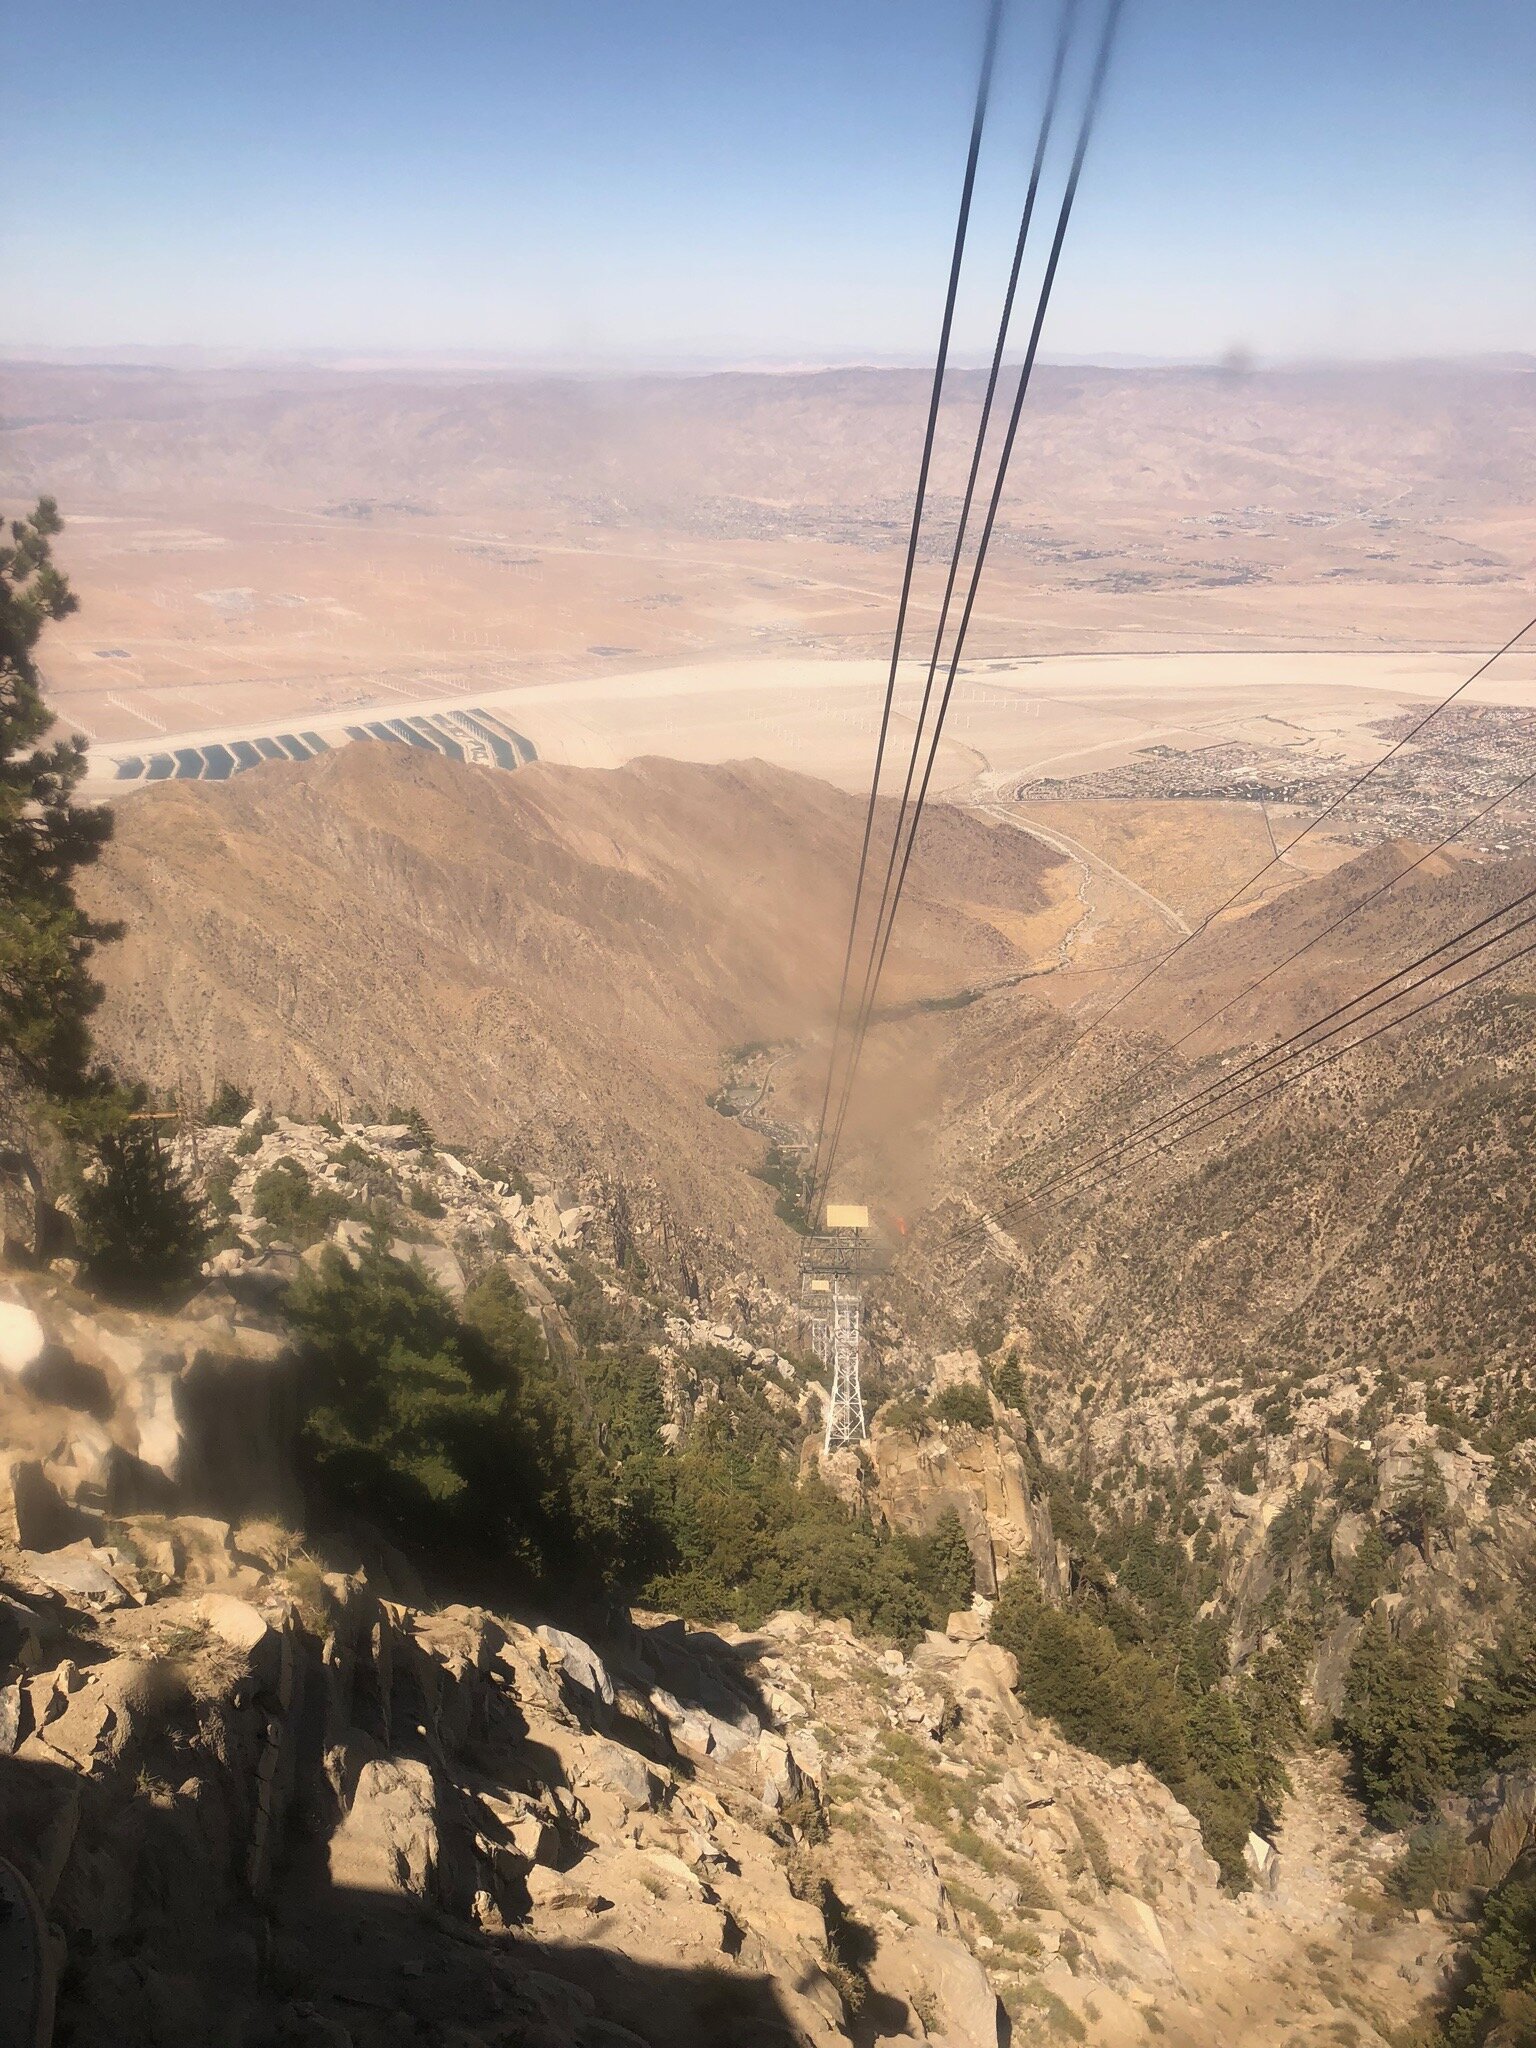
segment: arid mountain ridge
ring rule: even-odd
[[[123,808],[109,858],[89,879],[93,909],[126,922],[128,936],[99,957],[109,993],[99,1031],[109,1054],[168,1094],[204,1101],[225,1077],[281,1107],[313,1112],[363,1103],[418,1106],[438,1130],[588,1190],[616,1181],[658,1242],[674,1231],[716,1275],[735,1262],[782,1274],[793,1241],[772,1218],[772,1192],[749,1178],[765,1142],[709,1106],[731,1048],[819,1036],[835,991],[863,806],[821,784],[752,762],[712,770],[652,760],[615,772],[538,767],[509,777],[402,750],[355,747],[302,767],[263,770],[225,788],[167,787]],[[1029,922],[1047,911],[1066,864],[1037,842],[953,811],[940,812],[913,867],[889,987],[896,1000],[946,998],[1030,969]]]
[[[92,884],[93,908],[129,921],[130,938],[101,954],[106,1048],[166,1092],[204,1100],[222,1076],[297,1111],[412,1102],[443,1132],[555,1177],[575,1196],[622,1185],[648,1259],[686,1243],[715,1278],[743,1266],[784,1281],[796,1250],[757,1180],[766,1139],[710,1106],[736,1055],[757,1041],[763,1126],[803,1135],[814,1128],[860,807],[814,782],[749,763],[716,771],[648,761],[619,772],[543,769],[512,778],[357,747],[321,763],[264,770],[225,791],[170,787],[123,807],[118,837]],[[1073,870],[1026,834],[944,806],[929,813],[844,1161],[845,1184],[918,1223],[915,1253],[903,1261],[931,1330],[987,1295],[1035,1312],[1106,1366],[1178,1379],[1217,1345],[1300,1359],[1317,1346],[1392,1353],[1410,1324],[1458,1379],[1499,1364],[1513,1400],[1531,1270],[1527,1157],[1533,1123],[1529,966],[1518,965],[1176,1149],[1140,1148],[1060,1205],[1024,1206],[1030,1186],[1382,977],[1531,887],[1530,862],[1431,858],[1240,1001],[1230,999],[1405,868],[1418,851],[1389,843],[1219,923],[1073,1053],[1107,996],[1102,974],[1051,971]],[[987,1238],[981,1215],[1003,1216],[1008,1236]],[[1087,958],[1121,959],[1109,936]]]
[[[0,487],[20,493],[45,486],[73,502],[106,491],[132,497],[176,489],[225,502],[266,497],[274,484],[333,500],[421,493],[435,504],[608,505],[618,518],[708,520],[732,497],[768,513],[801,505],[863,509],[904,498],[930,378],[919,368],[601,378],[266,369],[183,370],[8,363],[6,416],[0,424]],[[1520,366],[1450,365],[1257,371],[1042,367],[1034,381],[1027,431],[1031,506],[1047,515],[1198,499],[1214,507],[1295,506],[1310,514],[1384,507],[1399,518],[1457,505],[1528,504],[1536,487],[1536,377]],[[935,475],[940,495],[958,492],[985,380],[978,370],[951,376],[954,428],[942,441]]]
[[[1405,867],[1420,850],[1387,843],[1251,912],[1222,921],[1077,1049],[1077,1039],[1107,999],[1101,987],[1068,1022],[1048,1018],[1018,990],[1005,990],[957,1018],[938,1091],[950,1108],[933,1175],[958,1193],[925,1221],[913,1270],[939,1296],[995,1297],[1034,1335],[1069,1431],[1118,1430],[1137,1401],[1170,1413],[1203,1384],[1229,1377],[1270,1392],[1328,1369],[1354,1384],[1343,1412],[1405,1374],[1424,1383],[1431,1408],[1521,1462],[1530,1458],[1529,1305],[1536,1280],[1529,1166],[1536,1125],[1532,962],[1521,961],[1325,1065],[1324,1056],[1515,951],[1530,935],[1497,946],[1299,1058],[1289,1084],[1211,1128],[1109,1154],[1099,1172],[1030,1200],[1058,1168],[1089,1161],[1139,1123],[1179,1103],[1355,996],[1520,897],[1536,882],[1531,861],[1429,861],[1286,967],[1275,966]],[[1263,1079],[1208,1100],[1209,1116],[1264,1088]],[[980,1214],[1002,1218],[1006,1236],[976,1225]],[[1177,1051],[1169,1044],[1221,1010]],[[1232,1000],[1268,970],[1265,986]]]
[[[527,2038],[552,2048],[725,2039],[835,2043],[937,2040],[975,2048],[1087,2038],[1110,2048],[1272,2048],[1353,2038],[1374,2048],[1406,2040],[1476,1928],[1468,1893],[1405,1913],[1394,1889],[1406,1838],[1364,1826],[1329,1745],[1299,1749],[1274,1840],[1250,1840],[1251,1888],[1224,1888],[1191,1813],[1146,1766],[1092,1754],[1017,1697],[1019,1662],[970,1607],[900,1649],[788,1610],[753,1628],[696,1628],[642,1610],[596,1629],[561,1609],[440,1606],[366,1531],[301,1532],[286,1427],[298,1361],[280,1284],[322,1255],[265,1246],[255,1208],[277,1160],[304,1161],[318,1182],[436,1191],[418,1254],[450,1288],[504,1257],[553,1335],[596,1218],[524,1198],[404,1129],[304,1128],[282,1119],[195,1133],[201,1170],[233,1188],[231,1244],[181,1314],[132,1314],[91,1304],[65,1267],[0,1279],[0,1405],[10,1454],[1,1467],[0,1829],[69,1951],[60,1997],[61,2042],[92,2040],[113,2023],[162,2048],[201,2048],[220,2016],[277,2048],[303,2039],[388,2048],[402,2012],[478,2043]],[[872,1442],[871,1505],[907,1528],[958,1506],[982,1564],[1062,1592],[1082,1560],[1080,1519],[1042,1468],[1029,1414],[984,1391],[974,1351],[926,1361],[937,1382],[981,1405],[970,1422],[882,1410]],[[1324,1417],[1348,1376],[1314,1377],[1259,1466],[1187,1479],[1218,1537],[1212,1574],[1245,1659],[1305,1564],[1276,1539],[1309,1499],[1362,1481]],[[1523,1504],[1496,1504],[1488,1458],[1460,1446],[1433,1450],[1451,1501],[1446,1528],[1395,1545],[1393,1609],[1480,1630],[1531,1546]],[[674,1314],[652,1319],[669,1415],[695,1420],[751,1382],[775,1412],[815,1425],[819,1391],[773,1350]],[[1516,1772],[1464,1807],[1469,1879],[1505,1879],[1532,1840],[1533,1781]],[[1424,1416],[1376,1421],[1364,1470],[1388,1492],[1437,1440]],[[1309,1698],[1333,1710],[1360,1620],[1346,1616],[1317,1648]],[[1052,1446],[1072,1443],[1066,1380],[1052,1387],[1032,1357],[1030,1404]],[[1149,1464],[1167,1456],[1169,1411],[1126,1403],[1120,1427]],[[1133,1489],[1110,1435],[1086,1470],[1122,1513]],[[1366,1523],[1326,1502],[1338,1577]],[[1187,1432],[1208,1447],[1223,1416],[1210,1407]],[[842,1453],[832,1478],[859,1486],[858,1459]],[[265,1939],[281,1967],[248,1963]],[[334,1231],[357,1257],[358,1224]]]

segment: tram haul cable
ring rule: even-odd
[[[1023,264],[1080,0],[1064,0],[1048,86],[968,473],[917,718],[874,923],[876,940],[886,921],[924,733],[965,546]],[[872,999],[870,981],[875,972],[876,948],[872,941],[855,1017],[862,1019]]]
[[[847,938],[825,1089],[819,1118],[812,1175],[813,1188],[817,1180],[840,1044],[846,1023],[846,1008],[884,759],[891,721],[902,644],[916,563],[974,192],[981,144],[986,120],[1004,0],[990,0],[964,175],[901,585],[891,654]]]
[[[1124,1104],[1138,1080],[1156,1068],[1192,1038],[1335,931],[1363,912],[1368,906],[1424,866],[1426,862],[1516,794],[1536,783],[1536,770],[1507,785],[1497,796],[1454,826],[1451,831],[1281,959],[1138,1066],[1120,1088],[1117,1105]],[[1278,853],[1279,859],[1386,763],[1394,753],[1532,632],[1536,624],[1535,616],[1524,623],[1500,648],[1484,660],[1471,674],[1425,715],[1341,795],[1328,809],[1318,815]],[[1137,983],[1091,1021],[1089,1027],[1047,1063],[1047,1071],[1065,1059],[1069,1059],[1116,1006],[1148,981],[1187,944],[1236,901],[1275,862],[1271,861],[1258,871],[1238,891],[1174,947],[1152,961]],[[1245,1062],[1245,1067],[1270,1059],[1389,984],[1383,982],[1325,1013],[1274,1046]],[[1092,1155],[1085,1165],[1107,1162],[1176,1112],[1180,1105],[1176,1105],[1133,1124],[1121,1137]],[[1479,930],[1518,905],[1514,903],[1446,942],[1447,947]],[[1186,1102],[1198,1101],[1213,1089],[1237,1078],[1230,1074],[1201,1090],[1197,1096],[1185,1098]],[[1063,1176],[1054,1170],[1049,1182],[1054,1188]],[[1387,981],[1413,971],[1414,962]],[[1443,947],[1421,957],[1426,960]]]
[[[883,929],[874,933],[873,967],[856,1022],[836,1121],[821,1171],[822,1185],[829,1183],[890,942],[936,760],[944,722],[970,626],[1008,472],[1089,144],[1095,127],[1125,0],[1109,0],[1101,29],[1086,98],[1025,353],[959,623],[950,656],[922,776]]]
[[[1406,1000],[1446,974],[1536,926],[1536,908],[1513,924],[1487,937],[1356,1015],[1336,1023],[1324,1036],[1304,1045],[1285,1041],[1285,1057],[1266,1071],[1249,1073],[1232,1099],[1217,1107],[1213,1091],[1222,1085],[1219,1081],[1189,1100],[1164,1128],[1142,1134],[1142,1141],[1163,1154],[1208,1129],[1252,1108],[1289,1085],[1536,952],[1536,939],[1397,1015],[1388,1017],[1358,1038],[1313,1060],[1325,1043]],[[1058,1207],[1124,1163],[1118,1155],[1105,1154],[1071,1171],[1060,1173],[942,1238],[940,1244],[953,1244],[998,1226],[1002,1219],[1044,1206]],[[1536,888],[1462,931],[1296,1035],[1299,1040],[1366,1000],[1367,996],[1414,972],[1415,967],[1484,930],[1488,924],[1536,902]],[[1254,1066],[1283,1049],[1278,1045],[1269,1055],[1257,1055]],[[1200,1118],[1191,1127],[1179,1128],[1193,1114]],[[1146,1165],[1145,1158],[1129,1165]]]
[[[1531,890],[1404,966],[1268,1050],[1252,1056],[1234,1071],[1209,1083],[1132,1134],[1089,1159],[1049,1177],[1034,1192],[1042,1194],[1122,1161],[1148,1141],[1155,1142],[1166,1130],[1217,1099],[1256,1082],[1267,1081],[1282,1066],[1298,1058],[1472,958],[1536,923],[1536,911],[1427,973],[1394,994],[1381,993],[1444,952],[1536,900],[1536,890]],[[1346,1015],[1375,996],[1379,998],[1357,1016]]]

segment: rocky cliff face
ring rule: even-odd
[[[1458,1666],[1492,1636],[1500,1616],[1523,1599],[1536,1547],[1536,1515],[1522,1474],[1529,1443],[1502,1457],[1475,1448],[1435,1399],[1433,1381],[1398,1378],[1346,1354],[1287,1384],[1211,1372],[1177,1383],[1074,1385],[1037,1356],[1028,1377],[1042,1442],[1100,1513],[1172,1515],[1209,1565],[1212,1587],[1233,1617],[1232,1654],[1240,1666],[1260,1641],[1263,1620],[1291,1600],[1347,1588],[1364,1543],[1380,1543],[1380,1569],[1354,1597],[1355,1614],[1332,1616],[1312,1664],[1311,1703],[1325,1718],[1339,1711],[1347,1663],[1365,1608],[1378,1598],[1398,1626],[1437,1622]],[[1433,1514],[1413,1527],[1393,1510],[1406,1493],[1425,1482],[1438,1497]],[[1028,1361],[1029,1333],[1015,1333]]]
[[[287,1361],[280,1318],[243,1300],[259,1262],[242,1254],[201,1318],[118,1317],[85,1309],[61,1276],[8,1275],[0,1287],[6,1441],[16,1447],[0,1491],[0,1852],[20,1869],[62,1947],[57,2040],[159,2044],[574,2044],[941,2041],[959,2048],[1072,2037],[1111,2044],[1336,2041],[1342,1981],[1360,2042],[1381,2043],[1435,1988],[1458,1930],[1388,1913],[1379,1882],[1397,1844],[1365,1836],[1326,1759],[1304,1759],[1266,1882],[1239,1899],[1222,1891],[1193,1819],[1142,1766],[1115,1768],[1074,1748],[1018,1705],[1010,1660],[969,1612],[904,1653],[795,1613],[777,1615],[750,1637],[637,1612],[602,1622],[429,1605],[396,1561],[313,1551],[296,1525],[273,1435]],[[922,1515],[921,1474],[979,1510],[1001,1565],[1050,1545],[1002,1439],[955,1431],[914,1460],[890,1440],[889,1500]],[[1530,1831],[1529,1800],[1502,1814],[1496,1856]],[[200,1406],[186,1391],[210,1372],[220,1397]],[[1006,1553],[1009,1528],[1042,1548]]]
[[[288,1459],[292,1359],[282,1327],[231,1302],[204,1301],[186,1315],[165,1318],[90,1309],[67,1283],[16,1275],[0,1302],[0,1435],[13,1501],[0,1523],[0,1532],[28,1548],[30,1531],[82,1526],[92,1516],[151,1512],[175,1503],[190,1511],[215,1503],[227,1514],[294,1510],[295,1498]]]
[[[574,2042],[940,2040],[975,2048],[1081,2028],[1097,2041],[1279,2041],[1303,2005],[1326,2002],[1326,1970],[1302,1950],[1298,1901],[1279,1892],[1236,1902],[1221,1893],[1191,1817],[1143,1769],[1111,1770],[1030,1723],[1011,1696],[1007,1655],[957,1629],[902,1658],[797,1615],[778,1616],[751,1640],[640,1615],[603,1642],[466,1608],[426,1611],[383,1596],[360,1575],[325,1571],[270,1530],[169,1520],[76,1553],[92,1577],[52,1556],[5,1557],[7,1658],[0,1807],[2,1837],[68,1948],[59,1994],[59,2040],[188,2043]],[[1407,1922],[1384,1936],[1346,1910],[1328,1945],[1363,1962],[1383,2019],[1406,2017],[1440,1965],[1448,1934]],[[197,1565],[154,1583],[146,1559],[195,1553]],[[1236,1984],[1222,1957],[1240,1947],[1251,1959]]]
[[[991,1599],[1011,1570],[1024,1566],[1032,1569],[1047,1597],[1059,1600],[1065,1588],[1064,1560],[1059,1556],[1048,1504],[1033,1485],[1025,1458],[1000,1412],[992,1430],[962,1424],[914,1429],[882,1426],[878,1417],[868,1447],[874,1471],[872,1499],[893,1527],[915,1534],[930,1533],[946,1510],[957,1512],[970,1542],[980,1594]]]

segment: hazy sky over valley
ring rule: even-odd
[[[981,0],[566,0],[555,6],[512,0],[275,0],[251,9],[177,0],[66,0],[11,16],[0,104],[11,203],[0,231],[5,344],[504,351],[573,362],[923,357],[931,352],[981,34]],[[1133,1],[1045,337],[1049,354],[1211,357],[1236,348],[1273,358],[1536,349],[1536,10],[1529,0]],[[982,177],[975,289],[961,310],[962,346],[984,347],[1023,183],[1055,9],[1021,2],[1012,9]]]

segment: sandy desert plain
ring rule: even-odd
[[[69,520],[60,556],[83,602],[47,642],[47,686],[61,718],[90,739],[93,783],[109,787],[124,757],[300,726],[338,736],[349,722],[455,705],[499,708],[546,760],[608,767],[650,752],[703,762],[755,755],[856,788],[868,781],[926,379],[899,369],[607,380],[280,365],[232,369],[14,361],[0,367],[0,489],[12,504],[49,490]],[[1221,755],[1327,777],[1379,754],[1381,723],[1435,701],[1523,622],[1536,558],[1536,374],[1522,363],[1259,373],[1053,369],[1041,372],[949,717],[934,787],[952,796],[995,799],[1019,784]],[[898,698],[898,751],[920,695],[978,391],[962,374],[949,404]],[[1507,656],[1462,701],[1536,711],[1536,649]]]

